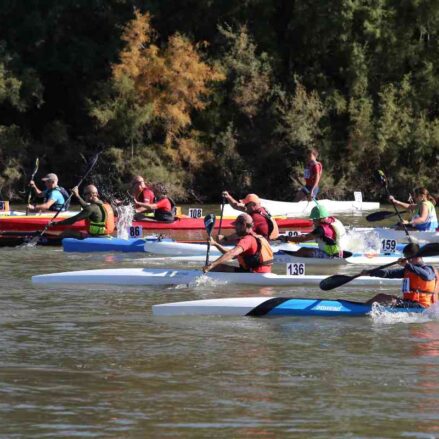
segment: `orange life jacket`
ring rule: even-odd
[[[252,234],[252,236],[256,239],[257,243],[257,251],[253,255],[249,255],[245,256],[241,254],[237,257],[239,264],[243,269],[248,270],[257,268],[263,266],[269,266],[273,264],[273,252],[269,243],[263,236]]]
[[[435,279],[428,281],[429,280],[424,280],[409,269],[404,270],[403,293],[403,299],[420,303],[423,307],[428,307],[437,302],[438,300],[439,284],[438,280],[439,278],[437,270],[435,270]]]
[[[114,213],[112,208],[107,202],[102,204],[97,204],[101,210],[103,219],[99,222],[94,222],[87,219],[86,221],[87,227],[89,234],[94,235],[104,235],[111,234],[115,229],[115,222]]]

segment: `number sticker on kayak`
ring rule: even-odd
[[[386,253],[392,253],[396,251],[397,247],[397,241],[393,239],[382,239],[381,242],[381,252]]]
[[[129,237],[131,238],[135,238],[142,237],[143,235],[143,227],[141,226],[131,226],[127,228]]]
[[[189,217],[194,218],[200,218],[203,216],[203,212],[202,208],[189,208],[189,212],[188,213]]]
[[[292,276],[300,276],[305,275],[305,263],[290,263],[286,264],[286,271],[287,275]]]
[[[299,231],[285,231],[284,233],[286,236],[291,237],[300,236],[302,233]]]

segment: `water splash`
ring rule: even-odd
[[[128,228],[132,225],[134,214],[134,207],[130,204],[128,205],[124,205],[116,206],[117,221],[116,225],[117,229],[117,237],[121,239],[128,239]]]
[[[375,324],[376,323],[385,325],[403,323],[407,324],[418,323],[423,323],[431,321],[439,321],[439,303],[433,305],[422,313],[398,312],[387,311],[383,306],[377,303],[374,303],[370,314]]]
[[[353,230],[348,230],[346,234],[342,239],[342,245],[343,249],[355,253],[378,254],[380,253],[381,241],[378,233],[372,230],[367,232],[360,232]]]

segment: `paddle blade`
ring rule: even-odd
[[[366,220],[369,222],[371,222],[380,221],[392,216],[395,215],[395,212],[385,211],[377,211],[379,212],[374,212],[366,216]]]
[[[349,282],[358,276],[336,275],[334,275],[322,280],[319,285],[320,289],[327,291],[341,286]]]
[[[374,176],[377,182],[383,186],[387,186],[387,179],[383,171],[382,170],[378,170],[374,172]]]
[[[215,225],[216,217],[214,214],[209,214],[205,216],[204,221],[204,225],[207,233],[210,238],[211,235]]]
[[[418,253],[417,257],[424,257],[435,256],[439,255],[439,243],[428,243],[422,247]]]

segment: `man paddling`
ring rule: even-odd
[[[317,249],[301,247],[298,251],[289,253],[294,256],[320,258],[336,258],[343,257],[343,250],[341,244],[341,240],[346,232],[342,223],[334,217],[330,216],[326,208],[319,205],[314,207],[311,211],[310,217],[313,221],[315,227],[313,231],[307,234],[296,236],[282,236],[280,241],[298,243],[310,241],[315,241],[319,244]]]
[[[266,209],[261,205],[261,201],[258,195],[254,194],[247,194],[244,199],[237,201],[227,191],[223,191],[222,195],[233,208],[249,214],[253,221],[255,233],[262,236],[267,239],[277,239],[279,232],[277,224]],[[229,236],[223,238],[220,242],[232,242],[236,241],[237,236]]]
[[[403,250],[404,258],[399,259],[398,264],[403,268],[393,269],[364,270],[360,275],[384,278],[399,278],[403,279],[402,288],[403,298],[397,296],[380,293],[369,300],[369,304],[376,302],[384,304],[398,305],[411,304],[416,303],[423,307],[427,308],[438,301],[439,285],[439,276],[437,270],[430,266],[425,264],[421,257],[416,257],[420,249],[418,244],[411,243],[405,246]]]
[[[271,267],[273,263],[273,253],[267,240],[253,231],[253,221],[251,216],[245,213],[238,216],[234,222],[235,230],[239,240],[233,249],[228,250],[211,238],[211,242],[223,255],[208,265],[202,268],[205,273],[209,271],[232,272],[243,272],[266,273],[271,272]],[[239,267],[235,267],[224,264],[234,258],[238,258]]]
[[[85,220],[87,227],[87,232],[79,232],[72,230],[66,230],[61,233],[60,237],[65,237],[84,238],[88,236],[96,237],[109,235],[115,230],[115,223],[113,211],[111,207],[108,203],[104,203],[100,200],[97,188],[93,185],[89,185],[84,188],[84,194],[85,200],[80,197],[77,187],[73,188],[72,192],[78,200],[83,210],[74,216],[58,222],[49,223],[52,225],[71,225],[81,220]]]
[[[29,185],[34,189],[35,193],[38,198],[43,198],[43,203],[39,204],[28,204],[27,209],[34,212],[37,211],[39,212],[62,211],[68,210],[68,205],[64,203],[69,197],[69,195],[65,189],[58,185],[58,179],[57,175],[53,173],[50,173],[41,179],[45,183],[46,189],[41,191],[36,185],[34,180],[30,181]]]
[[[175,221],[175,212],[176,210],[174,201],[168,196],[168,192],[166,186],[161,183],[157,183],[154,187],[155,199],[147,203],[136,203],[136,214],[135,219],[142,221],[153,220],[163,222],[171,222]],[[144,217],[148,213],[153,213],[154,215],[152,218]]]
[[[131,190],[130,192],[134,199],[136,213],[140,213],[145,211],[141,209],[146,206],[154,203],[155,197],[154,193],[151,187],[146,184],[142,176],[139,175],[134,177],[131,183]]]
[[[319,184],[322,174],[323,167],[321,163],[317,161],[318,155],[318,150],[314,148],[311,148],[306,151],[308,161],[304,171],[305,184],[297,193],[294,201],[296,202],[301,201],[307,199],[310,201],[316,198],[319,191]]]

